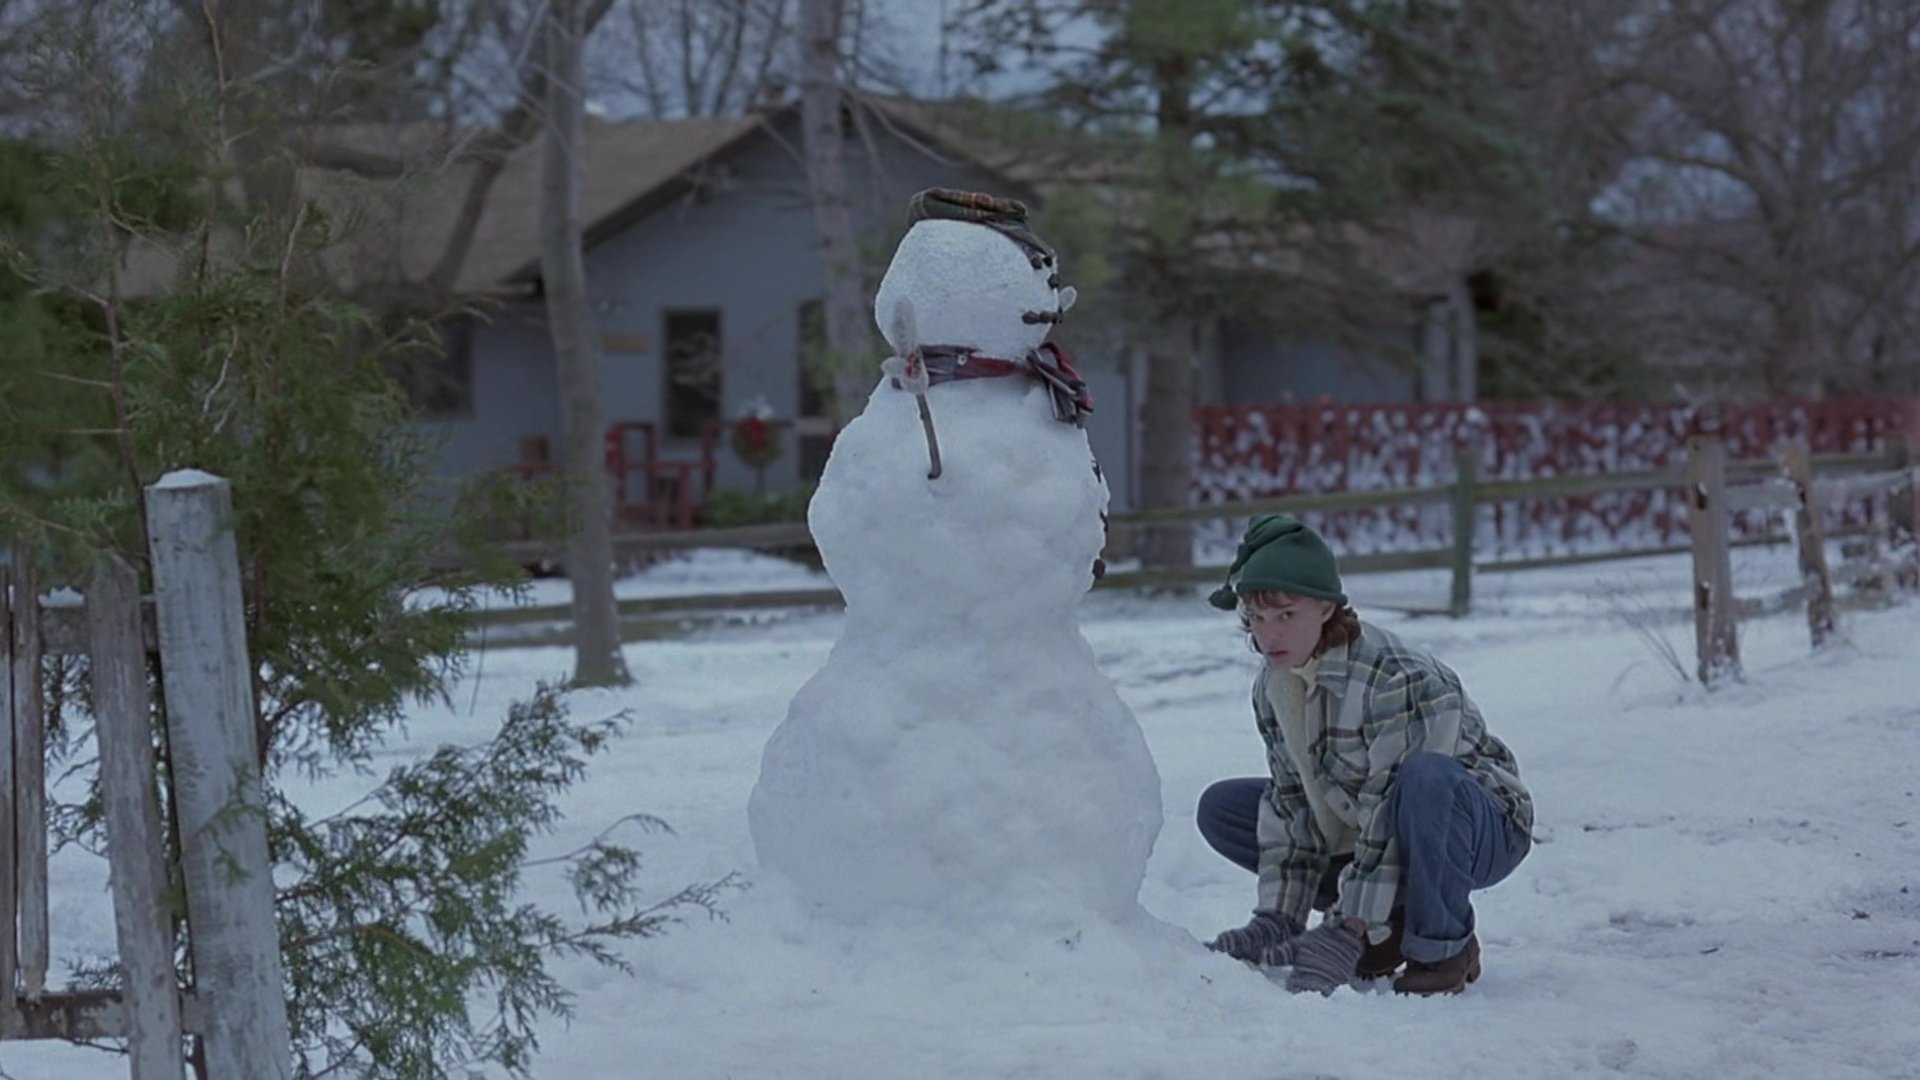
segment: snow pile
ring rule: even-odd
[[[1348,584],[1363,612],[1440,654],[1460,671],[1495,731],[1515,749],[1549,835],[1507,883],[1475,896],[1487,974],[1457,1000],[1400,1000],[1375,987],[1300,998],[1188,939],[1183,949],[1143,947],[1144,934],[1098,922],[1056,939],[1018,941],[968,925],[854,929],[796,915],[775,883],[756,873],[745,808],[767,738],[843,636],[843,616],[628,646],[635,688],[572,694],[574,715],[588,719],[630,708],[635,721],[567,801],[567,818],[534,856],[573,851],[622,815],[645,810],[671,822],[674,834],[619,834],[644,849],[649,896],[744,870],[756,887],[727,895],[728,922],[698,917],[625,951],[633,976],[562,957],[554,972],[577,995],[572,1022],[545,1021],[534,1077],[838,1080],[1281,1078],[1671,1078],[1873,1080],[1920,1075],[1920,781],[1920,708],[1913,677],[1920,605],[1845,616],[1846,645],[1809,657],[1804,616],[1793,612],[1740,623],[1749,681],[1709,694],[1679,682],[1623,614],[1631,603],[1663,614],[1650,629],[1684,650],[1691,646],[1690,568],[1687,558],[1487,576],[1466,620],[1395,618],[1372,604],[1446,596],[1444,572],[1357,576]],[[1138,717],[1163,779],[1166,818],[1140,896],[1147,909],[1197,938],[1245,920],[1254,879],[1210,851],[1191,823],[1194,800],[1211,781],[1263,768],[1247,696],[1255,664],[1230,617],[1208,608],[1197,592],[1191,600],[1159,601],[1102,591],[1080,618],[1099,662]],[[570,649],[495,650],[447,700],[420,704],[383,762],[481,738],[539,680],[569,673]],[[72,844],[50,860],[55,960],[115,952],[104,861]],[[127,1073],[95,1049],[11,1040],[0,1045],[0,1070],[22,1080],[90,1080]],[[378,778],[349,774],[291,794],[316,815],[353,803]],[[570,911],[573,893],[556,866],[529,870],[529,900]],[[1796,580],[1792,556],[1742,551],[1779,588]],[[80,778],[59,780],[62,797],[82,797]]]
[[[741,549],[698,549],[675,553],[614,581],[616,599],[625,599],[831,589],[832,583],[824,575],[793,560]],[[513,589],[480,591],[475,599],[481,609],[563,608],[571,603],[571,583],[564,577],[534,578]],[[446,602],[445,591],[430,587],[411,594],[408,602],[421,606]]]

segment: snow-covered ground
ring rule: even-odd
[[[1543,841],[1509,881],[1477,897],[1486,974],[1462,999],[1407,1001],[1376,988],[1297,998],[1241,964],[1204,952],[1197,941],[1245,919],[1255,883],[1205,847],[1190,819],[1195,798],[1214,778],[1257,774],[1263,761],[1246,698],[1255,663],[1229,617],[1202,602],[1098,593],[1082,604],[1083,632],[1143,728],[1161,774],[1166,818],[1140,899],[1162,928],[1033,937],[1016,924],[962,937],[935,925],[860,934],[813,925],[795,915],[776,882],[727,896],[728,922],[695,917],[664,938],[632,945],[633,977],[581,965],[561,969],[579,995],[576,1022],[551,1026],[536,1076],[560,1078],[1085,1078],[1492,1077],[1920,1077],[1920,605],[1847,615],[1844,645],[1811,657],[1802,618],[1790,613],[1741,624],[1746,681],[1710,694],[1679,680],[1654,643],[1662,638],[1685,663],[1691,647],[1684,559],[1480,577],[1470,619],[1378,617],[1458,668],[1496,733],[1513,748],[1536,798]],[[572,695],[578,717],[632,710],[632,728],[571,801],[569,825],[545,846],[568,851],[623,814],[642,811],[668,819],[676,834],[641,838],[649,884],[660,894],[734,871],[757,877],[745,810],[766,739],[837,637],[840,614],[796,613],[628,648],[635,688]],[[419,712],[395,760],[444,741],[477,741],[534,682],[567,674],[565,649],[491,650],[452,708]],[[111,949],[110,913],[98,862],[66,852],[54,860],[56,954]],[[822,579],[750,556],[709,554],[656,568],[623,586],[624,595],[760,583],[785,589]],[[21,1080],[124,1076],[124,1062],[93,1051],[11,1042],[0,1046],[0,1070]],[[1407,573],[1350,580],[1357,604],[1436,606],[1446,595],[1444,575]],[[1737,585],[1752,595],[1787,583],[1792,556],[1778,549],[1742,553]],[[572,903],[561,881],[535,878],[529,888],[558,909]],[[321,808],[350,801],[362,781],[345,781],[311,796]]]

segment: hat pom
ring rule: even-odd
[[[1220,610],[1227,611],[1235,610],[1238,604],[1238,596],[1232,584],[1224,584],[1209,595],[1209,603]]]

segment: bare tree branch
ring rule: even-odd
[[[518,66],[519,96],[514,105],[485,137],[472,140],[463,151],[478,164],[464,194],[447,245],[426,278],[426,286],[435,293],[452,293],[473,244],[476,228],[493,188],[512,153],[526,144],[539,129],[539,111],[546,94],[547,70],[530,43]],[[581,35],[590,36],[610,9],[613,0],[589,0],[581,17]],[[537,35],[528,38],[529,43],[536,41],[540,20],[532,20],[529,28]]]
[[[1640,162],[1636,211],[1657,213],[1629,230],[1644,251],[1656,254],[1706,295],[1745,297],[1746,318],[1696,316],[1698,327],[1745,327],[1744,351],[1757,359],[1767,389],[1777,394],[1854,388],[1849,373],[1866,361],[1896,357],[1920,390],[1920,345],[1903,314],[1920,292],[1920,268],[1910,242],[1920,231],[1911,195],[1920,179],[1920,110],[1913,72],[1920,63],[1920,4],[1912,0],[1649,2],[1632,1],[1619,31],[1590,46],[1612,79],[1652,95],[1649,108],[1616,135]]]
[[[641,100],[648,115],[662,118],[734,114],[754,105],[779,63],[780,49],[790,41],[786,16],[787,0],[633,0],[626,28],[629,37],[619,67],[627,73],[613,82]]]

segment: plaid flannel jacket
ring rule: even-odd
[[[1339,818],[1357,831],[1353,860],[1340,876],[1338,898],[1329,917],[1360,917],[1382,934],[1400,885],[1402,863],[1388,805],[1400,764],[1414,753],[1433,750],[1459,760],[1520,828],[1531,834],[1534,808],[1509,748],[1486,732],[1481,715],[1450,668],[1387,631],[1364,623],[1359,639],[1323,653],[1305,699],[1307,747],[1299,759],[1284,745],[1267,681],[1291,676],[1264,667],[1253,688],[1253,708],[1267,749],[1272,779],[1259,810],[1259,910],[1277,913],[1303,927],[1330,859],[1329,842],[1309,809],[1305,785],[1311,784]]]

